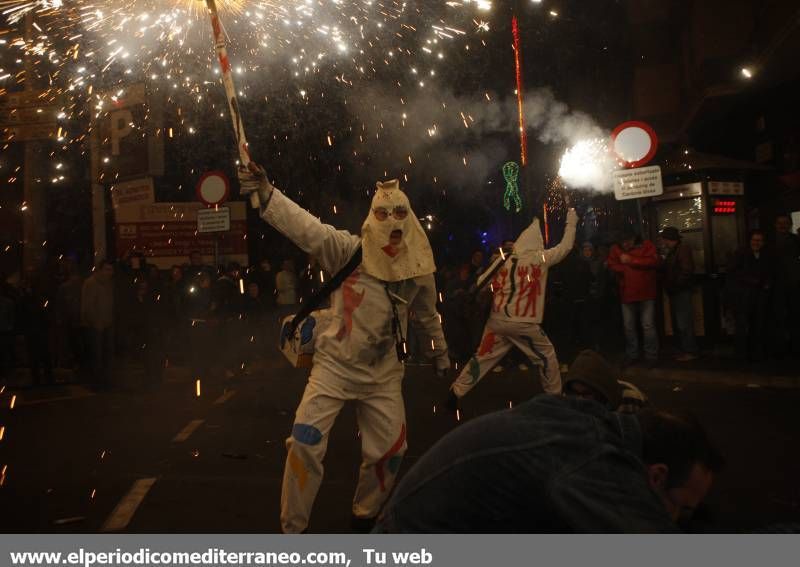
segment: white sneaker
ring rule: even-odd
[[[492,370],[493,373],[501,373],[504,371],[504,367],[500,365],[496,365]]]

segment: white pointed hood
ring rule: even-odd
[[[394,282],[434,273],[436,270],[432,252],[427,236],[410,206],[408,198],[399,187],[399,181],[395,179],[389,181],[376,183],[377,190],[373,198],[370,210],[362,228],[363,269],[368,274],[380,280]],[[392,212],[397,208],[405,208],[408,214],[401,221],[390,215],[384,220],[379,220],[374,213],[377,208]],[[390,246],[390,234],[396,230],[402,231],[402,241],[397,248]]]
[[[513,253],[519,256],[525,255],[526,259],[530,259],[534,264],[544,263],[544,243],[540,227],[538,216],[522,233],[516,241],[513,248]]]

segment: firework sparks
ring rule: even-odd
[[[615,168],[615,163],[604,140],[598,139],[582,140],[566,150],[560,161],[559,175],[565,184],[571,188],[587,188],[602,191],[609,191],[612,186],[612,173]]]

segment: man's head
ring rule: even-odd
[[[293,260],[289,259],[287,259],[282,262],[282,270],[288,272],[294,272],[294,264]]]
[[[757,229],[751,231],[749,238],[749,243],[751,251],[755,253],[759,253],[763,249],[765,241],[765,236],[763,231]]]
[[[779,214],[775,220],[774,226],[776,234],[790,234],[792,226],[792,220],[790,215],[786,214]]]
[[[146,279],[142,279],[137,282],[136,287],[136,296],[139,298],[145,298],[149,290],[149,285]]]
[[[587,241],[581,245],[581,256],[588,260],[594,258],[594,246],[591,242]]]
[[[362,254],[364,271],[375,278],[385,281],[399,281],[435,272],[435,265],[431,248],[426,234],[412,210],[408,198],[400,187],[397,179],[375,184],[377,189],[372,201],[370,211],[362,227]]]
[[[247,287],[247,292],[249,296],[254,299],[258,298],[260,294],[260,290],[258,284],[255,282],[250,282]]]
[[[198,251],[195,250],[190,253],[190,265],[194,267],[202,266],[202,254]]]
[[[484,254],[482,250],[475,250],[472,254],[471,258],[471,262],[472,266],[478,268],[483,265],[484,258]]]
[[[114,271],[112,264],[106,260],[101,260],[96,266],[96,272],[100,280],[106,282],[110,281],[112,279]]]
[[[676,522],[688,520],[710,490],[714,474],[720,471],[725,461],[711,443],[704,429],[693,416],[674,414],[662,411],[645,409],[637,415],[642,434],[643,460],[645,464],[648,484],[661,500],[671,518]]]
[[[515,241],[508,239],[503,241],[501,247],[503,251],[506,255],[512,254],[514,249]]]
[[[386,249],[385,253],[391,255],[390,249],[396,249],[400,247],[403,241],[403,236],[409,233],[407,221],[410,213],[410,204],[407,197],[400,189],[398,179],[390,181],[377,183],[377,190],[371,205],[371,215],[364,224],[369,224],[376,236],[380,235],[378,243],[382,243]]]
[[[681,240],[681,236],[679,231],[677,228],[670,226],[666,226],[660,233],[660,237],[665,246],[671,250],[677,246]]]
[[[594,400],[612,410],[618,409],[622,401],[622,388],[618,381],[620,374],[608,361],[597,352],[590,350],[583,350],[576,358],[570,366],[563,385],[565,395]]]
[[[622,233],[618,242],[623,251],[627,252],[631,250],[635,247],[637,239],[637,234],[630,229],[625,229]]]
[[[143,268],[145,263],[144,255],[139,252],[135,252],[130,255],[129,262],[131,269],[135,270],[139,270]]]
[[[180,282],[183,278],[183,268],[178,265],[173,265],[171,271],[171,278],[174,283]]]
[[[241,275],[241,266],[236,262],[230,262],[227,266],[226,271],[227,275],[233,279],[238,279]]]

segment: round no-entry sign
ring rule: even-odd
[[[650,125],[639,121],[629,121],[621,124],[614,129],[611,135],[611,146],[614,152],[627,168],[639,167],[647,163],[655,156],[658,146],[658,139],[654,130]]]
[[[208,206],[212,206],[219,205],[226,201],[230,192],[230,185],[227,177],[222,171],[211,171],[204,174],[197,183],[196,190],[196,194],[199,200]]]

